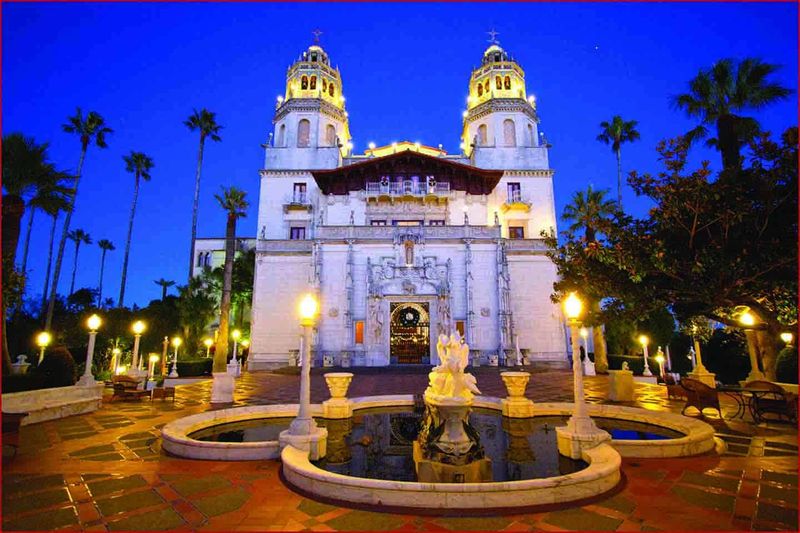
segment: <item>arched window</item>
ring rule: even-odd
[[[332,83],[330,83],[328,87],[330,96],[333,97],[335,96],[335,85]]]
[[[510,90],[511,88],[511,83],[510,76],[505,76],[504,81],[504,89],[506,90]]]
[[[322,91],[325,92],[327,91],[327,79],[326,81],[323,77],[322,84]]]
[[[496,89],[501,90],[502,90],[502,80],[500,76],[496,76],[495,80],[496,82]]]
[[[302,76],[301,81],[301,90],[307,90],[308,88],[308,79],[306,76]]]
[[[310,124],[309,120],[305,119],[301,119],[298,124],[297,139],[297,147],[308,147],[310,143]]]
[[[483,124],[479,126],[478,131],[478,145],[483,146],[487,145],[487,125]]]
[[[310,90],[316,90],[317,78],[316,76],[312,76],[310,79]]]
[[[477,91],[478,97],[481,97],[483,94],[483,86],[482,84],[478,84],[477,87]]]
[[[534,146],[536,145],[534,132],[531,124],[528,124],[527,129],[528,127],[528,134],[529,142],[530,146]]]
[[[279,128],[277,137],[276,142],[276,146],[279,147],[284,147],[285,145],[285,131],[286,129],[285,124],[281,124],[280,128]]]
[[[510,119],[506,119],[503,123],[504,145],[509,146],[516,146],[516,142],[515,127],[514,121]]]
[[[485,88],[484,88],[486,93],[489,93],[490,87],[490,83],[488,79],[487,79],[485,83]]]
[[[326,127],[326,146],[335,146],[336,136],[336,130],[334,126],[329,123]]]

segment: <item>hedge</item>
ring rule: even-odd
[[[796,346],[787,346],[777,355],[776,368],[776,378],[778,382],[798,384],[798,352]]]
[[[191,377],[207,375],[211,375],[213,366],[213,358],[201,358],[203,359],[187,360],[179,360],[177,363],[177,371],[180,377]]]

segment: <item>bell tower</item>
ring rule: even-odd
[[[490,46],[484,51],[480,66],[473,70],[470,78],[467,108],[464,112],[461,147],[465,155],[471,159],[475,165],[484,168],[512,169],[517,168],[548,168],[547,151],[539,140],[537,111],[535,97],[527,94],[525,74],[520,66],[499,44],[494,38],[495,32],[489,32],[493,35]]]
[[[348,117],[339,69],[331,66],[329,56],[319,44],[317,32],[315,42],[288,69],[284,94],[277,97],[274,119],[274,132],[268,147],[265,168],[304,169],[339,167],[342,157],[348,156],[352,150]]]

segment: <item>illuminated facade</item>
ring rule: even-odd
[[[439,148],[404,142],[369,149],[361,155],[353,153],[341,77],[320,45],[311,46],[288,70],[285,93],[278,98],[261,176],[249,368],[256,369],[285,365],[297,356],[300,334],[296,306],[303,293],[312,292],[320,299],[321,313],[311,342],[316,364],[350,365],[429,364],[437,362],[435,345],[438,334],[458,330],[467,338],[475,364],[515,362],[520,354],[530,360],[565,360],[566,346],[561,310],[549,300],[557,269],[546,256],[540,233],[557,227],[547,148],[539,136],[535,100],[527,94],[524,70],[495,43],[485,51],[481,66],[472,73],[461,133],[461,153],[452,155]]]

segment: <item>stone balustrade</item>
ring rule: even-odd
[[[23,420],[21,425],[27,425],[39,422],[92,412],[100,408],[102,402],[103,382],[94,385],[82,386],[77,385],[2,394],[2,406],[3,412],[12,413],[29,413]]]

